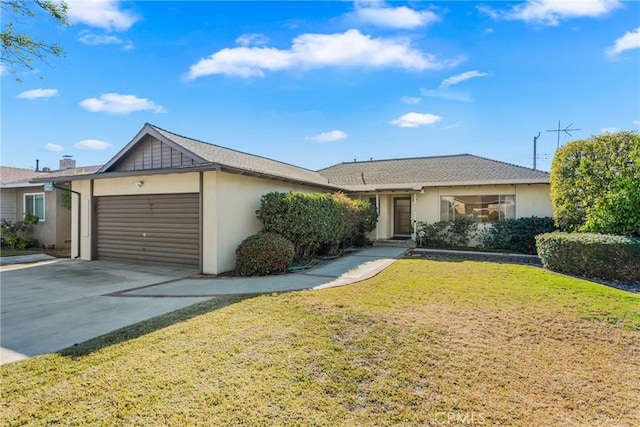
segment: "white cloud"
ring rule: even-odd
[[[440,19],[433,11],[416,11],[405,6],[395,7],[389,7],[384,2],[378,1],[368,1],[366,2],[356,2],[354,15],[357,20],[363,23],[384,27],[400,29],[412,29],[424,26],[437,21]]]
[[[139,98],[134,95],[127,95],[115,93],[108,93],[100,96],[100,98],[89,98],[79,102],[82,107],[92,112],[103,112],[111,114],[126,114],[137,111],[150,111],[156,114],[161,113],[166,113],[166,110],[161,106],[146,98]]]
[[[44,148],[47,151],[56,152],[61,151],[64,149],[61,145],[52,143],[47,143]]]
[[[459,121],[452,124],[446,126],[441,129],[444,130],[448,130],[457,128],[461,126],[462,122],[460,121]]]
[[[123,43],[122,39],[116,36],[112,35],[98,35],[83,31],[80,35],[79,39],[82,43],[93,46],[94,45],[117,44]]]
[[[527,2],[518,4],[507,11],[496,10],[485,6],[478,7],[478,9],[495,19],[499,19],[520,20],[544,25],[555,26],[559,24],[560,20],[565,19],[585,17],[596,17],[604,15],[621,6],[620,0],[528,0]]]
[[[421,113],[411,112],[405,114],[390,122],[398,127],[413,128],[426,125],[430,125],[442,120],[442,117],[433,114],[427,113]]]
[[[629,31],[619,38],[615,40],[614,45],[607,49],[606,53],[610,55],[616,55],[621,53],[627,50],[636,49],[640,48],[640,27],[639,27],[633,31]]]
[[[602,133],[614,133],[618,132],[619,129],[616,127],[605,127],[607,128],[603,128],[599,131]]]
[[[28,90],[21,93],[16,96],[17,98],[26,99],[49,98],[58,94],[58,89],[38,89]]]
[[[634,120],[633,123],[634,125],[639,126],[640,126],[640,120]]]
[[[405,96],[401,98],[401,102],[405,104],[417,104],[421,102],[421,98],[419,97],[411,97]]]
[[[451,64],[439,61],[434,56],[410,47],[409,41],[405,39],[372,38],[352,28],[344,33],[330,34],[304,34],[295,38],[290,49],[284,50],[268,47],[248,47],[226,48],[198,61],[190,67],[187,78],[192,79],[213,74],[220,74],[245,78],[254,77],[264,77],[267,71],[279,71],[293,68],[310,69],[333,67],[398,68],[421,71],[427,69],[441,68]]]
[[[85,139],[87,140],[82,140],[73,145],[78,149],[99,150],[103,150],[111,147],[112,144],[99,140],[93,139]]]
[[[236,43],[242,46],[259,46],[266,45],[269,40],[265,35],[254,33],[249,34],[244,34],[240,36],[236,39]]]
[[[317,136],[309,137],[307,138],[319,142],[332,142],[348,138],[348,134],[340,130],[332,130],[332,131],[321,133]]]
[[[101,28],[108,31],[125,31],[131,27],[139,18],[129,11],[120,9],[120,1],[112,0],[65,0],[68,6],[68,18],[71,23],[82,23],[94,27]]]
[[[0,76],[4,75],[6,74],[7,70],[4,64],[0,64]]]
[[[449,77],[443,80],[439,88],[447,88],[451,86],[456,85],[464,81],[469,79],[474,78],[489,76],[489,73],[481,72],[475,70],[470,71],[466,72],[460,74]]]
[[[452,89],[448,88],[441,88],[439,89],[421,89],[421,94],[428,97],[433,97],[442,99],[446,100],[464,102],[473,102],[471,96],[466,93]]]

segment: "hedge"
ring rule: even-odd
[[[525,218],[502,220],[495,223],[481,233],[482,246],[491,249],[499,249],[511,252],[527,254],[536,254],[536,245],[535,236],[545,233],[555,231],[554,219],[550,217],[523,217]]]
[[[640,280],[640,239],[621,236],[586,233],[575,233],[556,232],[537,235],[536,240],[538,254],[544,266],[555,271],[598,279],[613,280]]]
[[[262,276],[277,273],[285,272],[294,257],[294,247],[293,243],[278,234],[268,233],[261,233],[251,236],[244,240],[239,246],[236,251],[236,274],[242,276]]]
[[[341,244],[347,245],[363,239],[364,234],[374,229],[377,221],[377,214],[375,210],[368,202],[350,199],[341,193],[332,194],[322,193],[304,193],[294,192],[288,193],[272,192],[262,196],[259,208],[256,212],[257,217],[264,225],[263,232],[280,234],[292,242],[295,247],[296,262],[302,262],[308,260],[321,249],[327,254],[336,253]]]

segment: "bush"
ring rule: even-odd
[[[612,134],[598,135],[586,140],[573,141],[557,150],[551,168],[551,197],[556,223],[562,231],[572,232],[576,231],[614,234],[630,236],[640,236],[640,135],[633,132],[620,132]]]
[[[473,218],[463,217],[459,217],[451,221],[442,221],[431,224],[421,221],[417,222],[417,240],[419,246],[431,248],[443,248],[460,247],[468,246],[470,241],[477,235],[478,224]]]
[[[260,233],[249,237],[240,244],[236,251],[236,273],[241,276],[252,276],[256,275],[260,276],[284,272],[293,259],[294,255],[294,247],[292,242],[277,234],[271,233]]]
[[[15,249],[25,249],[30,246],[32,240],[26,236],[31,231],[31,227],[38,224],[39,220],[36,216],[26,213],[21,221],[12,222],[12,221],[4,219],[0,222],[0,232],[3,240],[2,241],[3,245]]]
[[[621,236],[586,233],[571,233],[556,232],[538,235],[536,238],[538,254],[545,267],[555,271],[593,278],[611,280],[640,280],[640,239]]]
[[[328,254],[336,253],[340,245],[348,245],[361,238],[363,234],[373,230],[377,221],[377,213],[368,202],[350,199],[341,193],[332,194],[320,193],[282,193],[274,192],[263,195],[261,199],[260,207],[256,212],[257,217],[264,225],[263,232],[279,234],[294,243],[296,262],[303,262],[310,259],[317,251],[321,249]]]
[[[511,252],[527,254],[536,254],[536,245],[535,236],[539,234],[555,231],[555,227],[553,219],[549,217],[525,217],[527,218],[509,219],[496,222],[482,232],[481,237],[481,243],[483,247],[494,249],[500,249]]]

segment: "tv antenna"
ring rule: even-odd
[[[560,120],[559,119],[558,125],[558,129],[551,130],[547,130],[547,132],[557,132],[557,148],[559,147],[559,143],[560,135],[563,132],[570,136],[573,136],[568,132],[572,131],[575,131],[582,130],[577,128],[573,129],[569,128],[574,124],[572,123],[563,129],[564,128],[561,128]]]

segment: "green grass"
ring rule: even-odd
[[[374,278],[358,284],[333,289],[210,301],[92,340],[67,351],[1,367],[0,425],[46,424],[117,425],[455,425],[489,425],[640,425],[640,296],[527,266],[464,261],[401,260]]]

